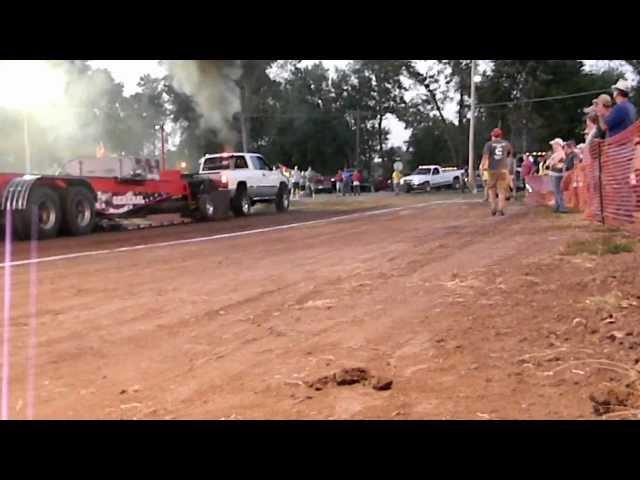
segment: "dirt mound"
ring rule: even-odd
[[[346,386],[358,384],[369,385],[375,390],[382,391],[391,389],[393,382],[390,378],[379,376],[373,376],[366,368],[358,367],[344,368],[329,375],[323,376],[311,381],[304,383],[310,388],[320,391],[332,385],[341,386]]]

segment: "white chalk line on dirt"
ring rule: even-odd
[[[482,202],[479,200],[442,200],[405,206],[389,208],[365,212],[360,212],[328,218],[249,230],[208,236],[154,243],[100,250],[73,253],[61,255],[1,263],[0,267],[12,266],[21,266],[40,263],[73,259],[82,257],[95,256],[145,249],[179,245],[230,238],[282,230],[317,224],[328,223],[344,220],[384,214],[415,208],[429,207],[434,205],[451,204],[477,203]]]

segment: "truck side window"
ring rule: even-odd
[[[234,168],[237,169],[247,169],[248,167],[245,156],[237,156],[236,158],[235,156],[235,161]]]
[[[438,168],[434,168],[436,169],[433,169],[432,175],[439,175],[440,173],[439,169]]]
[[[256,169],[261,170],[270,170],[269,166],[261,156],[255,155],[257,156],[253,156],[254,166],[255,164]]]
[[[261,156],[258,156],[261,160],[264,165],[264,169],[267,170],[272,170],[272,166]]]

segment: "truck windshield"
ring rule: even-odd
[[[223,156],[206,158],[202,165],[202,172],[211,171],[233,169],[243,168],[247,168],[246,160],[243,156],[239,155],[233,155],[229,156]]]
[[[431,169],[429,168],[420,168],[416,170],[415,170],[412,175],[427,175],[431,174]]]

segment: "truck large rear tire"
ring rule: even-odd
[[[214,201],[212,197],[208,192],[204,194],[200,194],[198,198],[198,209],[199,219],[203,221],[211,221],[215,219],[216,210]]]
[[[251,202],[247,192],[246,187],[242,187],[237,189],[231,203],[233,212],[237,216],[249,216],[251,213]]]
[[[198,198],[198,209],[199,219],[203,221],[221,220],[227,217],[229,209],[229,194],[225,191],[212,191],[208,193],[200,194]]]
[[[85,188],[71,186],[64,192],[63,203],[63,209],[64,215],[62,227],[65,233],[74,236],[86,235],[92,232],[96,221],[94,198],[90,191]]]
[[[282,213],[288,211],[290,204],[290,199],[289,190],[287,186],[281,185],[278,190],[275,202],[275,206],[277,211]]]
[[[56,237],[59,233],[62,221],[62,211],[59,197],[52,189],[44,186],[35,185],[30,193],[25,210],[16,211],[14,217],[14,227],[17,238],[21,240],[43,240]]]

